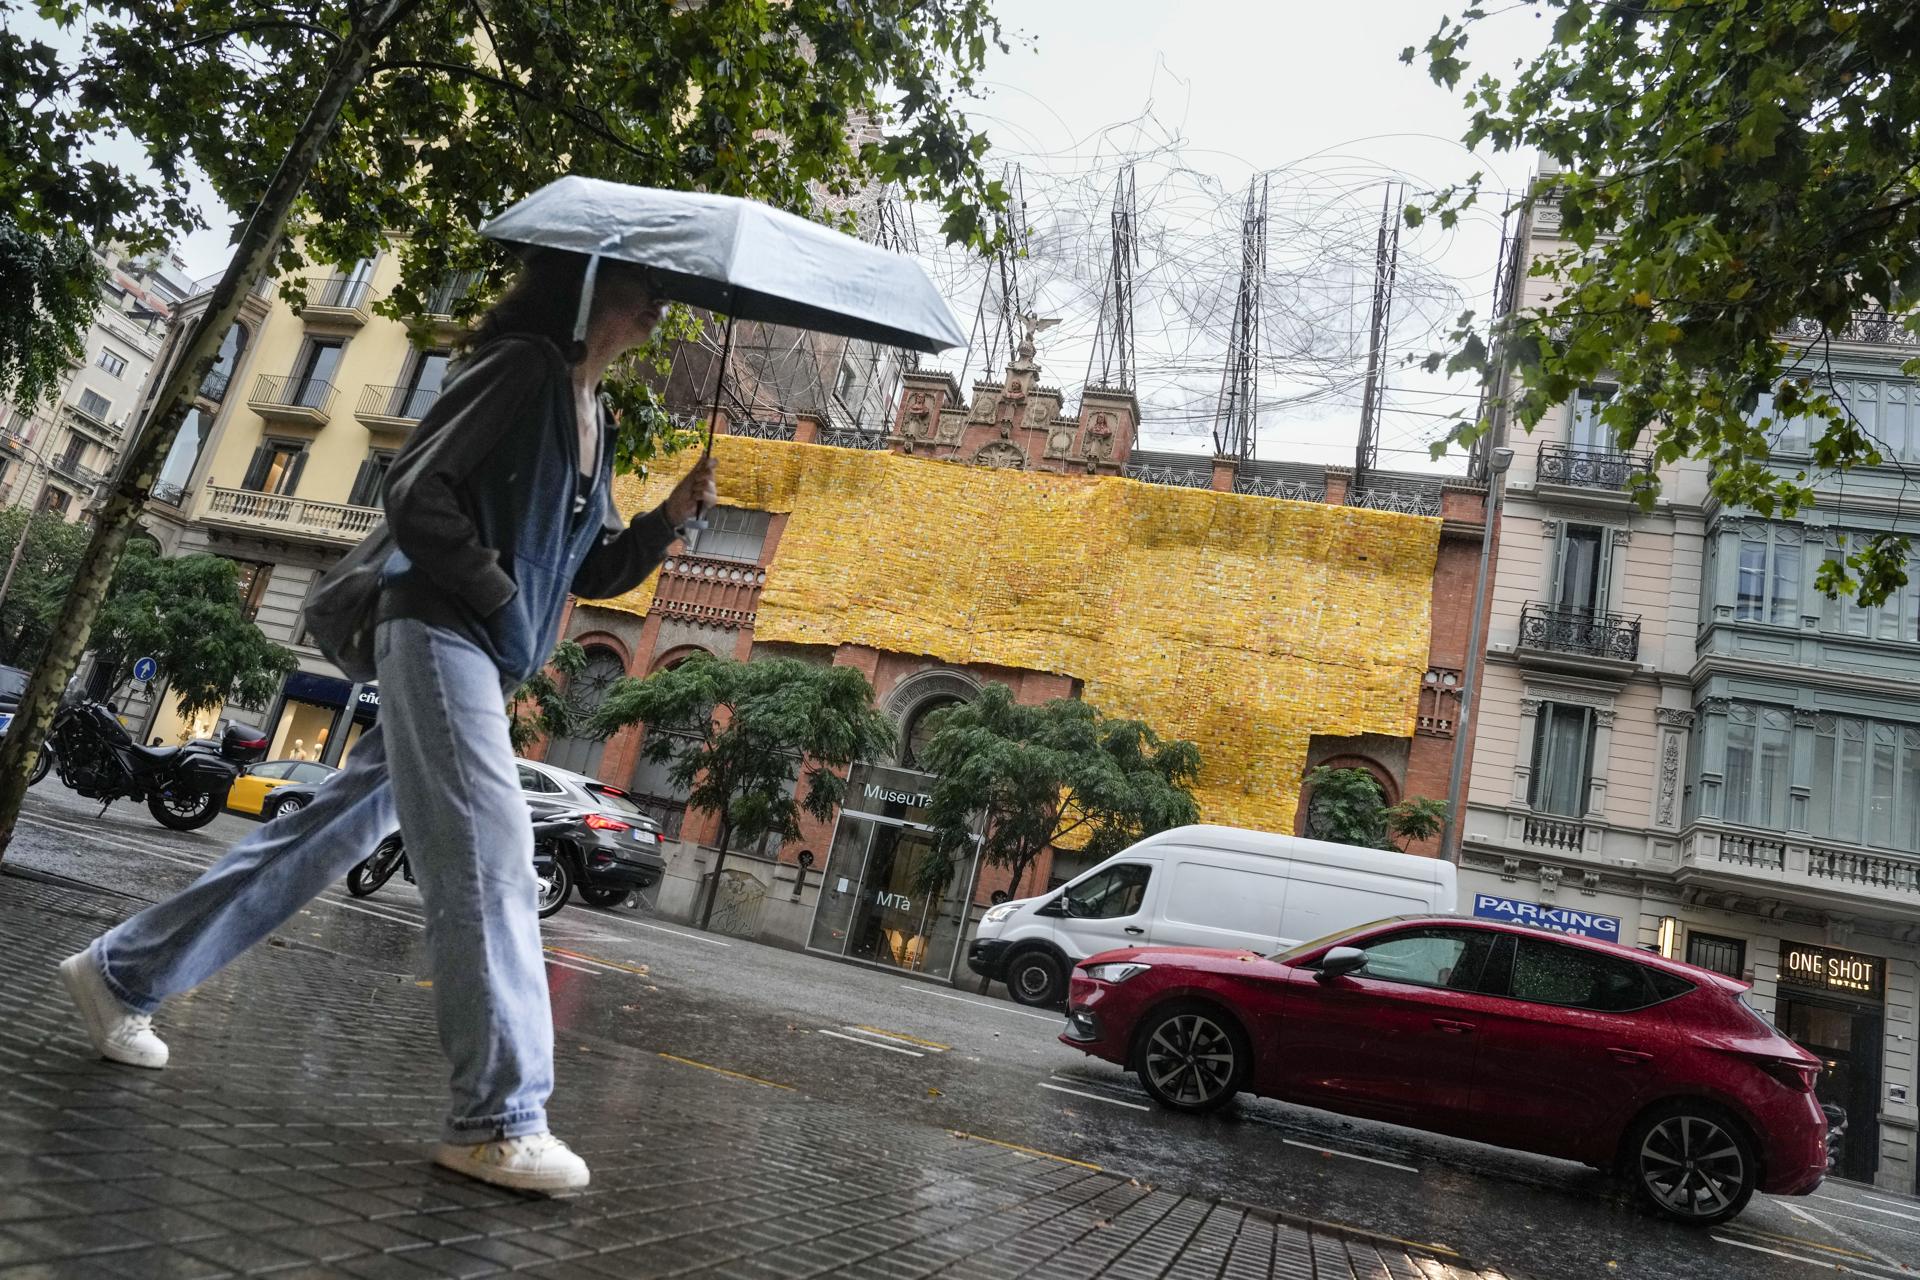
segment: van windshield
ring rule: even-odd
[[[1402,920],[1423,919],[1428,917],[1403,915],[1388,917],[1362,924],[1347,927],[1272,955],[1266,958],[1279,963],[1290,963],[1318,949],[1327,947],[1350,935]]]

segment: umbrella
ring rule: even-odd
[[[605,257],[650,267],[660,296],[728,317],[705,448],[710,453],[735,319],[778,324],[936,354],[965,343],[967,335],[924,273],[909,259],[764,204],[736,197],[648,188],[571,175],[548,184],[480,228],[483,235],[509,243],[573,251],[589,257],[574,335],[583,339],[599,262]],[[688,529],[690,550],[705,522],[697,518]]]

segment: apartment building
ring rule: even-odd
[[[1915,1041],[1920,965],[1920,577],[1882,608],[1826,600],[1813,585],[1817,567],[1861,534],[1898,527],[1911,463],[1920,459],[1920,384],[1900,373],[1914,340],[1896,325],[1869,316],[1832,340],[1831,387],[1889,442],[1887,464],[1821,482],[1817,505],[1790,522],[1725,508],[1710,494],[1706,468],[1692,461],[1661,470],[1661,499],[1644,512],[1626,498],[1627,483],[1650,459],[1615,449],[1594,418],[1612,389],[1589,386],[1531,433],[1506,436],[1515,454],[1506,487],[1460,864],[1466,910],[1643,946],[1753,982],[1753,1004],[1828,1064],[1818,1094],[1849,1114],[1838,1174],[1912,1192],[1920,1169]],[[1556,247],[1557,209],[1536,205],[1515,248],[1517,267]],[[1776,462],[1789,471],[1808,469],[1804,427],[1775,432]]]
[[[146,523],[168,554],[216,553],[239,564],[244,608],[268,637],[294,651],[300,664],[265,712],[227,706],[187,718],[157,690],[145,734],[171,742],[208,731],[222,717],[266,724],[273,757],[339,762],[378,713],[378,687],[353,685],[306,639],[302,607],[317,578],[378,523],[387,467],[438,394],[456,331],[449,319],[432,328],[427,346],[416,346],[403,324],[374,314],[371,304],[398,280],[398,261],[387,254],[357,264],[314,270],[302,283],[298,310],[270,283],[248,296],[160,473]],[[444,317],[464,282],[454,280],[430,305]],[[205,295],[188,302],[183,316],[205,305]],[[179,325],[171,342],[183,341],[187,325]]]
[[[194,289],[179,258],[155,256],[135,259],[111,247],[95,250],[104,272],[101,305],[85,336],[82,349],[55,397],[36,407],[0,401],[0,504],[50,511],[77,522],[102,483],[113,472],[138,422],[141,394],[163,344],[170,314]]]

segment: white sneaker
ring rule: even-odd
[[[168,1064],[168,1047],[151,1029],[151,1015],[136,1012],[120,1001],[107,986],[91,954],[85,950],[67,958],[58,966],[62,983],[79,1012],[88,1038],[98,1053],[105,1059],[138,1067],[158,1069]]]
[[[447,1169],[491,1184],[518,1190],[549,1192],[576,1190],[588,1186],[591,1171],[585,1161],[549,1132],[471,1145],[440,1144],[433,1153],[433,1161]]]

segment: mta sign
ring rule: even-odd
[[[1476,894],[1472,913],[1477,917],[1493,919],[1549,931],[1593,938],[1616,943],[1621,942],[1621,920],[1616,917],[1555,907],[1489,894]]]

